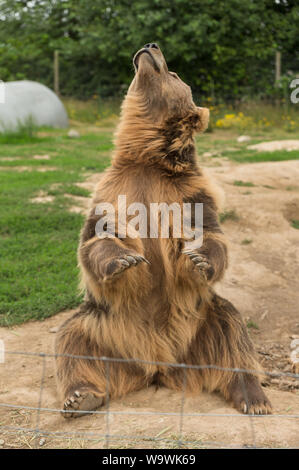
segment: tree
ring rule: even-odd
[[[148,42],[159,42],[169,66],[191,85],[196,92],[208,94],[214,93],[228,99],[250,94],[258,94],[262,96],[274,77],[274,54],[278,47],[282,52],[283,56],[293,61],[294,51],[298,49],[299,11],[298,0],[248,0],[244,2],[237,0],[140,0],[38,0],[0,0],[0,78],[7,80],[26,77],[52,85],[52,58],[54,49],[60,50],[61,64],[61,93],[83,97],[98,93],[102,95],[113,94],[128,84],[132,76],[133,69],[130,63],[134,52]]]

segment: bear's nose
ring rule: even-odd
[[[155,43],[149,43],[145,45],[144,48],[152,48],[159,49],[159,46]]]

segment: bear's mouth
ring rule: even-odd
[[[157,72],[160,72],[160,69],[155,59],[151,53],[150,52],[148,48],[144,48],[142,49],[136,53],[135,57],[134,55],[133,63],[136,69],[137,72],[138,70],[138,64],[140,56],[144,53],[148,54],[151,58],[154,68]]]

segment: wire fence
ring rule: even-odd
[[[294,379],[294,387],[299,389],[299,374],[287,372],[274,372],[235,368],[226,368],[215,365],[195,365],[163,362],[159,361],[147,361],[136,358],[132,359],[86,356],[66,354],[62,355],[38,352],[14,351],[5,351],[5,355],[18,356],[26,356],[41,358],[42,364],[37,406],[29,406],[25,404],[4,403],[0,401],[0,409],[34,411],[36,412],[35,421],[35,426],[31,427],[9,425],[3,424],[0,420],[0,432],[7,434],[30,433],[35,441],[35,447],[40,447],[39,439],[46,436],[56,439],[68,439],[80,438],[87,441],[102,441],[104,448],[110,448],[111,443],[117,441],[134,442],[139,441],[170,445],[176,448],[188,448],[189,444],[194,449],[194,440],[184,439],[184,422],[187,417],[197,417],[200,430],[200,419],[204,417],[244,419],[249,421],[250,429],[250,444],[242,445],[233,445],[234,448],[258,448],[256,434],[255,419],[266,420],[270,418],[281,419],[299,419],[299,414],[257,414],[189,412],[185,412],[187,376],[187,371],[191,369],[199,370],[206,369],[235,372],[239,374],[244,398],[249,411],[249,400],[244,374],[249,373],[271,378],[285,377]],[[143,364],[161,366],[172,368],[179,368],[184,370],[179,410],[175,411],[146,411],[133,409],[124,411],[111,409],[109,396],[110,382],[110,366],[112,362]],[[42,407],[45,387],[46,369],[46,358],[58,358],[59,356],[96,361],[101,361],[105,363],[106,377],[106,399],[103,407],[94,411],[70,410],[64,410],[57,408]],[[123,434],[112,434],[111,429],[111,416],[122,415],[132,416],[177,417],[179,431],[177,437],[172,439],[163,437],[159,434],[155,436]],[[64,413],[101,415],[105,418],[105,432],[77,431],[52,431],[41,428],[41,413]],[[232,445],[225,442],[203,440],[202,447],[225,448],[231,448]]]

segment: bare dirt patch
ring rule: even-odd
[[[69,211],[75,213],[87,214],[89,210],[90,206],[90,198],[86,198],[86,197],[72,195],[68,194],[64,194],[64,196],[70,199],[74,204],[68,208]]]
[[[36,160],[50,160],[51,157],[48,155],[34,155],[32,158]]]
[[[96,184],[99,182],[102,176],[102,173],[94,173],[96,174],[89,175],[87,176],[85,181],[84,182],[76,183],[76,185],[80,187],[88,190],[92,193],[95,189]]]
[[[30,202],[35,203],[47,203],[52,202],[54,201],[54,197],[50,195],[48,195],[48,193],[42,190],[38,192],[38,193],[35,197],[30,199]]]
[[[0,161],[16,161],[21,159],[21,157],[2,157],[1,156]]]
[[[208,170],[220,184],[226,195],[225,209],[235,211],[239,218],[234,221],[228,219],[222,227],[230,243],[230,265],[224,280],[216,288],[219,293],[231,300],[242,313],[266,371],[291,372],[290,353],[290,341],[299,336],[299,289],[298,274],[299,252],[299,231],[292,227],[286,214],[287,207],[297,207],[298,194],[286,188],[298,186],[299,161],[238,165],[228,162],[219,167],[213,167]],[[298,381],[284,377],[265,381],[266,391],[274,407],[274,415],[265,417],[250,417],[242,415],[232,408],[217,394],[203,394],[193,397],[186,397],[184,408],[185,416],[182,429],[179,415],[182,403],[180,394],[166,389],[149,388],[132,394],[111,403],[111,411],[119,413],[110,415],[109,432],[113,437],[110,441],[110,447],[154,448],[177,447],[173,441],[180,438],[180,430],[188,448],[256,445],[260,447],[299,447],[298,422],[299,408]],[[40,445],[40,436],[36,439],[33,430],[37,427],[46,432],[63,432],[66,436],[45,435],[44,448],[77,447],[101,448],[106,444],[107,420],[105,414],[86,416],[76,420],[65,421],[58,412],[41,411],[39,418],[35,410],[21,408],[22,406],[37,407],[39,403],[41,379],[43,370],[43,357],[6,354],[6,362],[1,364],[0,393],[0,403],[15,404],[18,408],[0,407],[0,425],[23,428],[18,432],[12,428],[0,429],[0,437],[4,442],[3,447],[27,448]],[[13,328],[0,328],[0,338],[4,340],[7,351],[19,351],[53,353],[54,333],[50,333],[71,315],[69,310],[42,322],[32,322]],[[57,409],[61,406],[56,393],[53,358],[46,358],[43,391],[41,404],[43,408]],[[253,182],[254,187],[234,186],[235,180]],[[87,433],[85,437],[75,433]],[[205,413],[195,417],[194,413]]]
[[[286,150],[288,151],[299,150],[299,140],[281,140],[277,141],[264,142],[257,144],[248,146],[247,148],[252,150],[263,151],[269,151]]]
[[[56,167],[45,166],[37,167],[21,165],[19,166],[0,166],[0,171],[16,171],[14,172],[36,171],[40,172],[55,171],[59,169]]]

